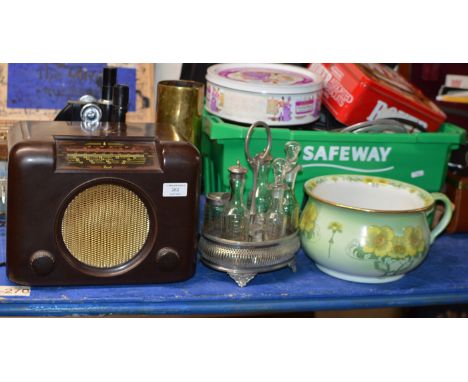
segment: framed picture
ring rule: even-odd
[[[59,111],[66,105],[69,100],[77,100],[85,94],[91,95],[98,99],[101,98],[102,69],[106,65],[118,67],[117,82],[129,86],[130,92],[129,111],[126,118],[130,122],[155,122],[155,101],[154,64],[61,64],[29,63],[27,64],[0,64],[0,120],[8,121],[15,120],[53,120]]]

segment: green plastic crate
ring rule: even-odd
[[[300,142],[302,146],[299,162],[303,168],[296,178],[296,195],[300,204],[304,198],[303,183],[313,177],[330,174],[366,174],[396,179],[410,183],[432,192],[439,191],[444,183],[450,152],[466,141],[466,133],[464,129],[449,123],[444,123],[437,133],[398,134],[369,133],[357,134],[324,131],[294,130],[271,127],[273,144],[271,153],[274,158],[285,156],[284,145],[287,141],[294,140]],[[204,192],[229,191],[229,179],[228,168],[238,160],[250,170],[244,154],[244,143],[248,128],[223,121],[217,117],[205,112],[203,119],[201,150],[203,157]],[[264,129],[257,129],[252,135],[250,146],[252,156],[266,146],[266,133]],[[246,181],[246,192],[251,191],[253,172],[249,170]]]

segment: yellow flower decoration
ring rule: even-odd
[[[307,185],[307,189],[310,190],[314,189],[316,187],[317,183],[314,181],[310,182],[308,182]]]
[[[389,181],[386,179],[379,179],[375,178],[375,182],[382,184],[389,184]]]
[[[338,222],[332,222],[328,225],[328,229],[334,231],[332,232],[337,232],[342,233],[342,231],[343,225]]]
[[[424,250],[426,244],[422,230],[418,227],[419,228],[410,227],[406,227],[404,231],[403,239],[405,243],[406,248],[408,255],[412,256],[416,256]]]
[[[407,250],[406,243],[403,237],[399,236],[395,236],[392,241],[393,249],[393,250],[390,256],[393,258],[400,259],[407,257]]]
[[[300,222],[300,230],[309,232],[313,230],[315,226],[315,222],[317,218],[317,211],[316,206],[312,202],[308,202],[302,214]]]
[[[364,177],[363,180],[365,183],[382,184],[389,184],[389,181],[386,179],[380,179],[376,177],[372,177],[368,176],[366,177]]]
[[[372,253],[380,257],[386,256],[391,254],[393,249],[393,245],[392,241],[395,235],[392,229],[388,227],[384,227],[370,226],[367,231],[367,235],[364,247],[363,248],[365,252]]]

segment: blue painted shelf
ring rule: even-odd
[[[294,273],[289,269],[258,275],[244,288],[240,288],[225,274],[210,269],[199,262],[194,278],[180,283],[153,285],[139,285],[104,287],[87,286],[79,287],[33,287],[29,297],[11,296],[0,298],[0,315],[41,316],[100,315],[226,315],[277,312],[299,312],[325,310],[427,305],[461,303],[468,303],[468,234],[444,235],[436,240],[425,262],[398,282],[376,285],[358,284],[335,279],[320,272],[301,250],[297,255],[298,272]],[[0,226],[0,262],[5,261],[5,228]],[[0,285],[12,285],[5,275],[5,266],[0,266]]]

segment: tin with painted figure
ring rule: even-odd
[[[206,110],[222,118],[240,123],[251,124],[257,121],[265,121],[271,126],[282,126],[305,125],[318,120],[320,112],[322,89],[322,81],[320,77],[303,68],[294,65],[274,64],[217,64],[208,68],[206,77],[207,83],[206,102],[205,106]]]

